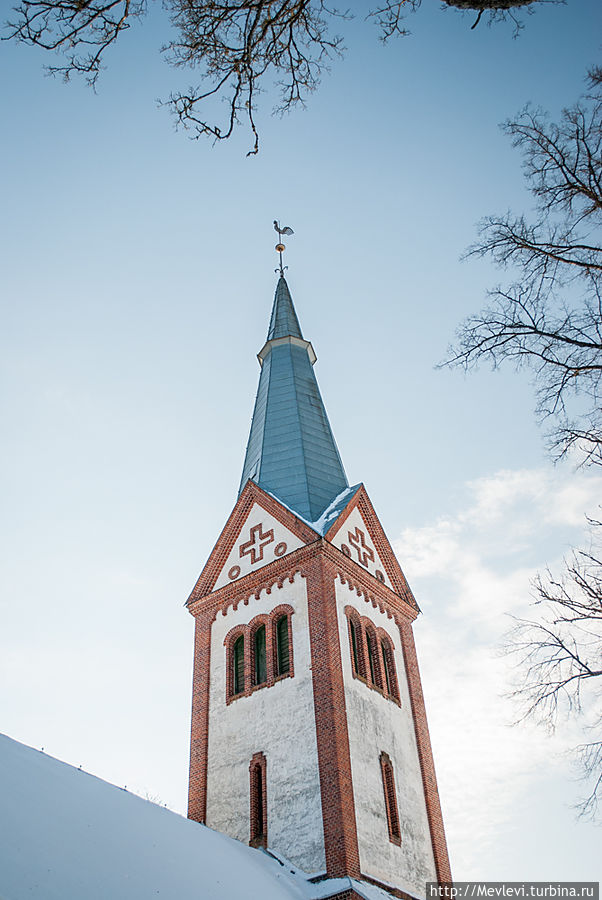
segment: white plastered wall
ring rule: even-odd
[[[275,585],[269,594],[264,589],[258,599],[251,597],[247,605],[240,603],[236,611],[230,606],[225,617],[219,612],[212,628],[208,756],[207,825],[246,843],[249,839],[250,796],[249,765],[253,754],[261,751],[266,755],[268,835],[268,847],[281,853],[306,872],[324,871],[325,866],[324,845],[311,666],[306,581],[298,573],[292,583],[287,579],[280,590]],[[235,625],[247,623],[260,613],[267,613],[284,602],[295,610],[292,618],[294,677],[289,677],[226,704],[226,670],[224,638]]]
[[[342,659],[361,872],[421,897],[425,897],[425,882],[437,880],[414,727],[399,631],[394,621],[367,602],[346,584],[336,579],[337,610]],[[343,611],[348,605],[388,632],[395,648],[395,662],[401,702],[401,708],[352,676],[347,619]],[[379,754],[385,751],[393,763],[400,822],[401,847],[389,841]]]

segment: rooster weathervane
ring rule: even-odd
[[[279,255],[279,269],[274,270],[280,273],[281,276],[284,276],[284,270],[288,268],[288,266],[283,267],[282,260],[282,254],[286,248],[282,240],[282,235],[290,235],[294,234],[293,229],[288,226],[281,228],[278,221],[274,219],[274,228],[279,236],[279,242],[275,248]]]

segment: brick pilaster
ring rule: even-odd
[[[193,675],[192,708],[188,818],[205,824],[206,818],[208,738],[209,718],[210,664],[212,613],[204,610],[195,619],[195,642]]]
[[[308,606],[316,729],[327,874],[332,877],[348,876],[360,878],[359,855],[344,688],[336,606],[334,567],[319,553],[302,569],[307,581]]]
[[[451,882],[451,872],[436,777],[424,701],[412,628],[410,622],[400,622],[399,627],[403,649],[419,757],[437,876],[439,882]]]

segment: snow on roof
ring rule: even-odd
[[[390,896],[376,887],[344,878],[313,882],[283,857],[250,848],[239,842],[0,734],[0,899],[7,900],[149,900],[154,897],[183,900],[236,900],[247,897],[260,897],[264,900],[323,900],[353,887],[366,900],[390,900]]]
[[[306,900],[310,887],[304,878],[295,877],[280,862],[219,833],[26,746],[0,734],[0,896],[5,900],[40,898],[47,900],[148,900],[152,897],[183,900],[228,900],[252,896],[275,900]]]

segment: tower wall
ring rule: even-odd
[[[271,849],[281,852],[296,865],[308,872],[324,871],[325,859],[309,637],[307,592],[305,579],[298,573],[292,583],[287,579],[280,588],[275,585],[235,607],[228,605],[225,616],[219,611],[211,629],[206,825],[244,842],[249,842],[250,804],[249,765],[254,754],[262,752],[266,758],[268,844]],[[233,627],[249,623],[256,615],[267,614],[281,604],[288,604],[294,611],[291,618],[294,675],[256,689],[251,693],[226,702],[227,679],[225,639]]]
[[[399,629],[394,620],[370,604],[346,583],[336,579],[337,610],[347,716],[360,865],[362,873],[399,887],[419,896],[423,895],[425,881],[436,880],[436,871],[415,730]],[[400,700],[398,705],[353,675],[348,630],[348,619],[344,609],[350,606],[388,634],[393,644]],[[380,758],[382,752],[388,754],[393,765],[401,838],[400,846],[389,840]]]

